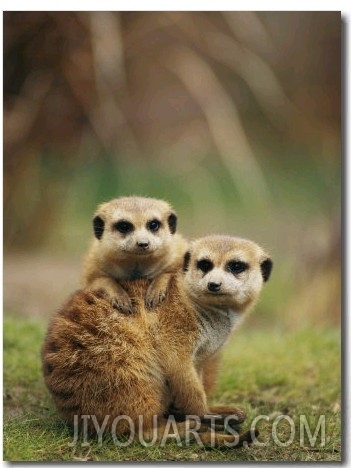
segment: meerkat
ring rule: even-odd
[[[42,350],[43,371],[46,384],[62,417],[71,425],[75,415],[95,415],[100,425],[109,414],[106,427],[110,428],[115,418],[121,415],[128,415],[144,437],[152,437],[156,431],[156,440],[160,441],[169,415],[176,416],[179,433],[183,438],[187,427],[186,415],[198,415],[203,422],[209,414],[218,416],[220,425],[227,414],[235,414],[239,424],[245,419],[245,414],[236,408],[220,407],[209,408],[203,381],[203,370],[258,300],[263,283],[269,279],[273,263],[262,248],[248,240],[218,235],[205,237],[193,242],[184,257],[184,269],[171,277],[166,299],[155,312],[148,312],[143,299],[150,280],[124,281],[123,286],[136,303],[136,313],[130,317],[120,314],[116,317],[110,302],[97,293],[85,290],[76,292],[62,309],[52,318]],[[209,427],[204,424],[199,432],[201,442],[221,447],[229,443],[237,447],[246,442],[250,443],[254,436],[250,431],[240,435],[216,432],[214,437]],[[128,434],[132,429],[122,418],[114,428],[118,434]],[[156,430],[153,422],[156,415],[158,422]],[[142,427],[138,416],[143,415]],[[89,426],[93,431],[93,424],[89,420]]]
[[[98,206],[93,219],[94,238],[84,262],[83,269],[83,287],[95,290],[101,289],[114,307],[125,313],[132,313],[133,307],[131,299],[121,285],[120,280],[133,280],[142,278],[153,279],[146,293],[146,305],[150,308],[155,307],[164,300],[171,274],[181,267],[183,256],[187,247],[187,241],[176,232],[177,224],[177,216],[172,207],[165,201],[156,199],[131,196],[118,198],[102,204]]]

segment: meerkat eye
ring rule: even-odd
[[[214,266],[212,262],[208,260],[204,259],[197,261],[197,268],[201,270],[202,272],[206,273],[213,269],[213,265]]]
[[[232,261],[227,264],[227,268],[230,272],[234,274],[238,274],[243,272],[249,268],[249,266],[247,263],[240,261]]]
[[[161,222],[155,218],[147,223],[147,226],[150,231],[154,232],[158,231],[161,226]]]
[[[130,232],[134,229],[133,224],[127,221],[123,221],[124,220],[120,221],[116,222],[118,223],[113,224],[113,228],[121,233],[125,234]]]

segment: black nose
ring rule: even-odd
[[[209,291],[213,292],[217,292],[219,291],[221,287],[221,283],[209,282],[207,286]]]
[[[149,242],[137,242],[137,246],[142,249],[146,249],[144,250],[148,249],[149,245]]]

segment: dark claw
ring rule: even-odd
[[[112,304],[113,308],[117,311],[122,313],[126,315],[130,315],[133,314],[134,310],[132,305],[128,306],[121,304],[115,301],[113,301]]]
[[[145,300],[145,304],[147,307],[147,308],[151,309],[157,306],[162,303],[165,299],[166,298],[166,294],[161,292],[156,299],[147,299]]]
[[[106,295],[104,290],[101,288],[99,289],[94,291],[94,292],[96,296],[96,297],[100,299],[105,298],[105,294]]]

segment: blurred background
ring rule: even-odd
[[[338,325],[340,321],[341,173],[341,16],[335,12],[4,12],[4,312],[46,319],[78,285],[82,258],[92,235],[91,219],[97,204],[120,195],[140,195],[164,198],[173,205],[179,215],[179,230],[190,238],[216,232],[246,237],[264,245],[274,258],[274,270],[260,303],[248,325],[293,329],[301,327]]]

